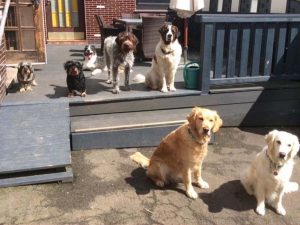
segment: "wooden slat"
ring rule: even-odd
[[[297,53],[299,50],[299,45],[298,41],[299,37],[298,38],[299,32],[299,24],[297,23],[291,23],[289,28],[289,36],[287,52],[287,61],[286,59],[287,65],[286,63],[287,68],[286,70],[287,74],[292,74],[296,72],[295,69],[296,65],[297,67],[297,62],[296,57],[297,59]]]
[[[3,179],[0,179],[0,187],[9,187],[16,186],[33,184],[37,184],[53,182],[72,182],[73,180],[73,173],[71,169],[70,171],[64,172],[54,173],[50,174],[36,175],[20,177],[15,177]]]
[[[269,76],[271,75],[271,71],[273,59],[274,40],[275,38],[275,25],[273,24],[269,24],[267,27],[266,47],[265,52],[264,58],[264,62],[263,75],[265,76]]]
[[[246,24],[242,26],[242,39],[241,48],[240,65],[239,76],[242,77],[247,76],[248,74],[248,59],[249,55],[250,37],[250,25],[248,24]]]
[[[277,31],[275,44],[274,60],[273,74],[276,75],[278,75],[284,73],[284,64],[285,66],[284,57],[286,45],[287,26],[287,24],[285,23],[280,23]]]
[[[255,28],[254,40],[253,45],[252,65],[251,68],[251,76],[257,76],[259,75],[259,71],[261,52],[262,43],[263,25],[261,24],[257,24]]]
[[[215,65],[214,74],[214,78],[221,78],[223,71],[223,63],[224,45],[225,30],[225,26],[224,24],[220,24],[216,26],[216,42],[215,61]]]
[[[214,25],[212,24],[202,24],[201,44],[200,53],[200,57],[202,68],[202,75],[200,80],[199,78],[199,89],[201,90],[201,94],[208,94],[209,90],[210,79],[210,75],[212,59],[212,42],[214,29]]]
[[[135,147],[139,146],[142,147],[157,146],[163,137],[179,126],[177,125],[172,125],[170,126],[155,127],[145,128],[141,128],[125,130],[118,130],[109,132],[105,131],[101,132],[90,132],[76,133],[72,133],[72,150],[80,150],[108,148],[122,148]]]
[[[228,53],[227,72],[226,77],[229,78],[234,77],[236,74],[236,62],[237,44],[238,26],[238,24],[230,24],[229,27],[229,38]]]

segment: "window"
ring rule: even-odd
[[[138,10],[166,10],[169,6],[170,0],[136,0],[136,6]]]

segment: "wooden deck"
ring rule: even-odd
[[[55,103],[53,104],[32,104],[4,106],[0,107],[0,116],[2,123],[0,127],[0,141],[1,145],[0,152],[0,187],[14,186],[35,183],[41,183],[57,181],[68,182],[73,180],[73,175],[71,167],[70,142],[70,134],[69,105],[65,103]]]

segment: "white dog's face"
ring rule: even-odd
[[[276,162],[280,162],[282,163],[288,160],[293,158],[297,153],[299,149],[299,142],[297,136],[294,135],[284,131],[283,131],[274,130],[268,133],[265,138],[268,145],[268,149],[270,157]]]

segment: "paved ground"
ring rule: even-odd
[[[209,146],[209,154],[204,163],[203,176],[210,185],[208,190],[195,189],[199,194],[199,198],[195,200],[187,198],[183,190],[182,184],[162,189],[156,187],[145,177],[145,171],[129,160],[129,155],[138,150],[148,155],[152,154],[153,148],[141,149],[121,149],[89,150],[72,152],[73,167],[75,178],[73,183],[57,183],[0,189],[0,224],[43,224],[47,225],[52,224],[157,224],[175,224],[179,225],[188,224],[268,224],[300,224],[300,192],[285,194],[283,203],[287,210],[287,216],[283,217],[276,214],[272,209],[268,209],[264,217],[258,216],[254,211],[255,199],[245,193],[239,181],[239,173],[246,167],[253,156],[259,151],[264,144],[264,135],[269,129],[260,128],[243,130],[235,128],[223,128],[217,136],[217,144]],[[292,180],[300,182],[300,172],[299,157],[297,156],[295,169]],[[300,136],[300,128],[288,129]]]

